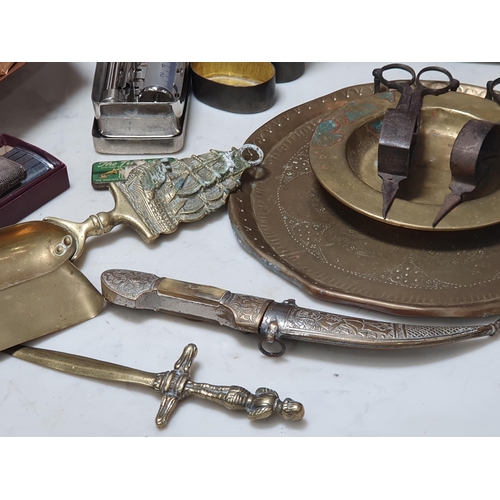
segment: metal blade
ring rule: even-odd
[[[72,354],[20,345],[6,350],[5,353],[17,358],[42,366],[63,372],[102,380],[132,383],[153,388],[157,376],[154,374],[112,363]]]
[[[400,182],[407,178],[404,176],[399,176],[380,172],[379,176],[382,180],[382,188],[383,202],[382,215],[384,219],[387,217],[387,214],[393,202],[396,197],[399,187]]]
[[[385,219],[398,191],[400,182],[408,178],[409,172],[417,115],[413,114],[409,114],[405,111],[396,108],[387,110],[382,125],[380,136],[378,151],[378,174],[382,180],[383,208],[381,213]]]
[[[457,206],[462,202],[462,196],[458,194],[454,193],[450,193],[446,196],[441,208],[432,225],[434,227],[449,213]]]

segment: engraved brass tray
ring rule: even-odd
[[[266,158],[261,166],[247,170],[243,176],[241,190],[231,195],[228,208],[231,222],[237,237],[243,246],[269,268],[314,296],[329,301],[361,306],[389,313],[418,316],[479,317],[500,313],[500,225],[463,231],[420,231],[383,223],[354,211],[331,196],[316,179],[309,161],[309,143],[316,128],[326,115],[350,102],[373,94],[372,83],[340,90],[291,109],[279,115],[254,132],[247,141],[262,148]],[[486,89],[463,84],[458,91],[483,97]]]
[[[356,100],[330,113],[319,125],[313,135],[310,148],[310,160],[312,168],[321,185],[331,194],[348,206],[370,217],[403,227],[426,230],[459,230],[479,228],[500,222],[500,171],[496,168],[490,169],[473,194],[473,198],[455,208],[435,227],[431,226],[447,194],[451,180],[450,157],[454,141],[465,123],[472,119],[500,122],[500,107],[496,102],[475,96],[452,92],[438,96],[427,96],[423,102],[419,137],[413,155],[408,179],[401,183],[399,192],[385,220],[382,215],[382,183],[377,170],[378,144],[383,117],[387,109],[395,107],[399,99],[399,92],[389,91]]]

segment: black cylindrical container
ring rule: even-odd
[[[276,83],[284,83],[292,81],[298,79],[304,73],[305,69],[305,62],[275,62],[271,64],[273,64],[275,68],[276,72]]]
[[[191,63],[193,95],[200,101],[215,108],[236,113],[250,114],[260,112],[268,109],[276,102],[275,87],[276,82],[274,66],[270,63],[196,63]]]

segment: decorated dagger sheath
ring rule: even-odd
[[[215,323],[248,333],[259,334],[259,350],[269,356],[281,356],[285,350],[284,339],[298,340],[343,346],[370,348],[406,348],[448,343],[472,338],[495,335],[500,326],[500,321],[488,325],[466,326],[435,326],[404,324],[375,321],[297,307],[293,299],[278,303],[273,300],[235,293],[215,287],[184,282],[137,271],[113,269],[105,271],[101,276],[102,293],[109,302],[135,309],[147,309]],[[279,349],[268,350],[265,345],[277,342]]]

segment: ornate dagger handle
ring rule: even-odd
[[[287,420],[296,421],[302,420],[304,413],[304,409],[301,403],[299,403],[289,398],[281,401],[276,391],[264,387],[258,388],[254,394],[240,386],[217,386],[209,384],[201,384],[194,382],[188,381],[185,390],[187,395],[193,395],[219,404],[230,410],[246,410],[249,420],[261,420],[269,417],[274,413],[281,415]]]
[[[162,398],[156,421],[158,427],[164,427],[180,400],[190,396],[194,396],[214,402],[232,410],[245,410],[249,419],[254,420],[265,419],[276,413],[288,420],[299,421],[304,417],[304,405],[288,398],[282,401],[274,390],[260,387],[254,394],[240,386],[218,386],[190,381],[190,371],[198,350],[195,344],[188,344],[172,370],[155,374],[107,362],[66,353],[24,346],[19,346],[7,349],[4,352],[20,359],[64,372],[104,380],[133,383],[153,388],[161,394]]]

